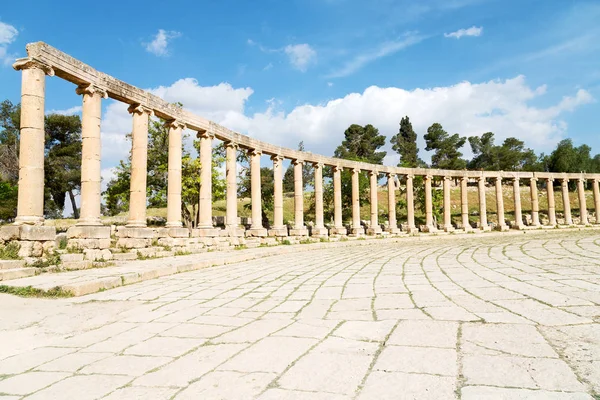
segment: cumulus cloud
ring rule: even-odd
[[[483,32],[483,27],[479,27],[473,26],[467,29],[460,29],[454,32],[449,33],[445,33],[444,36],[447,38],[454,38],[459,39],[464,36],[471,36],[476,37],[480,36]]]
[[[305,72],[310,64],[316,63],[317,52],[309,45],[305,43],[304,44],[290,45],[286,46],[284,49],[285,54],[288,56],[290,64],[295,68],[303,72]]]
[[[16,57],[14,54],[8,54],[8,46],[15,41],[18,34],[18,30],[14,26],[4,23],[0,21],[0,63],[7,65],[12,63]]]
[[[70,115],[68,116],[73,115],[81,113],[82,109],[82,106],[74,106],[67,109],[59,110],[51,110],[47,111],[47,114],[51,114]]]
[[[366,124],[371,123],[389,138],[398,132],[399,119],[408,114],[419,137],[419,149],[425,148],[422,136],[433,122],[440,122],[449,133],[457,132],[464,136],[480,135],[489,131],[495,132],[498,143],[508,137],[519,137],[538,152],[550,150],[568,131],[563,115],[595,100],[590,93],[582,89],[548,107],[537,107],[530,104],[533,100],[545,95],[545,86],[530,87],[522,75],[511,79],[478,83],[462,82],[451,86],[409,90],[392,87],[384,88],[373,86],[360,93],[354,93],[320,104],[298,106],[287,112],[281,109],[282,104],[275,100],[268,101],[264,111],[251,114],[246,114],[245,105],[253,92],[251,88],[235,88],[227,83],[203,88],[192,78],[182,79],[169,86],[163,86],[150,90],[170,102],[182,102],[185,108],[234,130],[273,144],[294,148],[302,139],[308,150],[317,153],[330,155],[343,138],[343,132],[351,123]],[[102,123],[103,157],[103,169],[110,168],[127,155],[130,146],[125,140],[125,134],[131,131],[131,116],[127,114],[125,105],[114,102],[107,106]],[[389,155],[385,163],[394,164],[397,159],[386,144]],[[421,150],[422,159],[428,156]]]
[[[181,32],[171,31],[167,31],[163,29],[159,29],[157,34],[156,34],[151,42],[144,44],[146,51],[147,51],[157,56],[168,56],[169,54],[168,46],[171,40],[177,38],[181,36]]]

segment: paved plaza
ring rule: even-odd
[[[398,241],[376,240],[364,245],[311,250],[307,245],[301,251],[163,277],[86,296],[67,299],[39,299],[0,295],[0,398],[5,399],[308,399],[600,399],[600,234],[593,230],[518,234],[458,235],[423,241],[408,239]]]

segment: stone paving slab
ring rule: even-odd
[[[342,245],[283,247],[282,254],[249,253],[254,259],[160,277],[80,297],[56,299],[22,298],[0,294],[0,399],[293,399],[338,400],[365,399],[518,399],[591,400],[600,398],[600,233],[594,230],[562,231],[500,235],[449,235],[431,239],[358,241]],[[74,279],[88,279],[87,271],[78,271]],[[143,268],[137,262],[120,268]],[[171,266],[191,261],[176,259]],[[151,260],[150,269],[163,260]]]

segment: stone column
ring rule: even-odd
[[[359,185],[359,175],[361,171],[360,168],[354,168],[352,171],[352,221],[351,234],[354,236],[359,236],[365,233],[364,229],[361,225],[360,212]]]
[[[197,136],[200,140],[200,149],[199,153],[200,163],[200,178],[199,201],[199,218],[197,228],[203,230],[210,230],[211,232],[206,232],[209,236],[213,234],[212,207],[212,140],[215,135],[207,131],[198,132]]]
[[[479,209],[480,225],[480,229],[484,231],[490,230],[487,219],[487,207],[486,202],[485,181],[485,177],[479,177],[478,180]]]
[[[311,230],[311,236],[320,237],[325,237],[328,235],[328,231],[324,224],[323,194],[323,163],[313,163],[314,171],[314,178],[315,182],[314,184],[315,206],[315,224]]]
[[[273,162],[274,186],[274,192],[273,196],[274,202],[274,221],[273,225],[268,232],[269,236],[273,236],[280,237],[287,236],[288,230],[283,221],[283,188],[282,181],[283,171],[282,173],[283,166],[282,164],[284,157],[278,155],[274,155],[270,157]]]
[[[553,184],[554,182],[554,178],[548,178],[546,187],[547,191],[548,204],[548,208],[549,226],[556,226],[556,220],[555,203],[554,188]]]
[[[568,185],[569,179],[563,178],[561,181],[562,194],[565,225],[573,225],[570,203],[569,192]]]
[[[89,84],[87,85],[82,85],[77,88],[76,93],[83,96],[82,113],[82,132],[81,130],[82,145],[81,184],[80,207],[80,217],[77,223],[78,226],[101,226],[100,216],[101,192],[101,146],[100,127],[102,98],[107,98],[107,92]]]
[[[407,230],[406,228],[407,233],[415,233],[419,231],[415,224],[414,196],[414,189],[413,185],[414,175],[406,175],[406,190],[407,212]]]
[[[333,175],[334,197],[334,226],[331,230],[331,234],[346,235],[347,231],[343,224],[342,215],[342,207],[341,184],[341,172],[343,168],[339,166],[333,166]]]
[[[432,175],[428,175],[424,177],[425,195],[425,202],[426,220],[424,230],[426,232],[432,232],[437,231],[433,224],[432,196]]]
[[[44,127],[45,75],[53,76],[54,72],[51,67],[34,59],[25,58],[18,60],[13,66],[14,70],[22,70],[21,101],[20,138],[19,151],[19,172],[17,216],[15,220],[15,225],[30,224],[42,225],[44,219],[44,152],[45,132]]]
[[[267,236],[267,230],[263,227],[262,222],[261,184],[260,158],[263,153],[259,150],[254,149],[249,151],[251,180],[251,206],[252,224],[250,229],[246,231],[246,235],[249,236],[263,237]]]
[[[304,201],[303,203],[304,195],[303,170],[304,160],[291,160],[294,167],[294,227],[290,231],[290,235],[297,236],[305,236],[309,234],[304,223],[304,217],[303,213]]]
[[[378,171],[369,171],[370,185],[370,228],[366,231],[370,235],[375,235],[383,233],[380,224],[379,226],[378,217]]]
[[[504,204],[503,200],[502,181],[502,177],[496,177],[495,183],[496,199],[497,211],[497,215],[498,225],[496,229],[500,231],[507,231],[508,227],[506,224],[505,219]]]
[[[532,211],[531,209],[532,221],[532,226],[537,227],[541,227],[539,216],[539,204],[537,184],[537,178],[533,177],[530,181],[530,192]]]
[[[238,144],[231,141],[226,143],[225,142],[226,154],[226,219],[225,224],[228,235],[236,237],[243,236],[243,229],[240,229],[238,219],[237,177],[237,156]]]
[[[443,198],[444,220],[444,226],[443,228],[445,232],[450,232],[455,230],[452,224],[451,213],[451,194],[450,189],[451,177],[445,176],[443,179]]]
[[[401,232],[397,225],[396,204],[395,194],[396,188],[395,180],[397,175],[391,173],[387,173],[388,204],[388,225],[387,231],[392,234],[397,234]]]
[[[513,179],[514,212],[515,220],[515,229],[524,229],[524,226],[522,216],[521,200],[520,189],[520,182],[518,177]]]
[[[167,218],[166,228],[182,228],[182,223],[181,219],[182,211],[182,134],[182,130],[185,129],[185,125],[179,121],[174,120],[166,122],[165,126],[169,129],[168,138],[169,142],[168,157]]]
[[[138,104],[133,104],[127,109],[133,116],[131,167],[130,200],[129,219],[127,223],[127,227],[132,228],[141,228],[146,227],[146,206],[147,160],[148,132],[148,128],[149,118],[152,114],[152,110]]]
[[[583,178],[579,178],[577,182],[578,191],[578,195],[580,211],[580,225],[588,225],[588,217],[586,200],[585,193],[585,181]]]
[[[593,194],[595,206],[595,213],[596,219],[595,223],[600,225],[600,189],[599,180],[598,178],[594,178],[592,182],[593,184]]]
[[[473,230],[470,224],[469,218],[468,197],[468,187],[467,185],[468,181],[468,177],[461,177],[461,213],[463,230],[466,232]]]

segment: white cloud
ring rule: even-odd
[[[61,110],[51,110],[47,111],[47,114],[52,114],[69,115],[73,115],[81,113],[82,110],[82,106],[74,106],[67,109]]]
[[[170,41],[181,36],[181,32],[171,31],[167,31],[163,29],[159,29],[153,40],[149,43],[144,44],[146,51],[147,51],[157,56],[169,56],[168,46]]]
[[[15,41],[18,34],[18,30],[14,26],[4,23],[0,21],[0,62],[5,65],[9,65],[13,63],[16,55],[8,53],[8,46]]]
[[[464,36],[471,36],[476,37],[480,36],[483,32],[483,27],[478,27],[474,26],[467,29],[460,29],[454,32],[448,33],[446,33],[443,35],[447,38],[454,38],[459,39]]]
[[[303,72],[305,72],[310,64],[312,64],[316,62],[317,53],[311,46],[305,43],[306,44],[289,45],[284,48],[284,51],[288,56],[290,64],[295,68]]]
[[[546,108],[529,105],[533,100],[545,95],[546,86],[530,87],[522,75],[511,79],[478,83],[462,82],[452,86],[409,90],[394,87],[382,88],[373,85],[361,93],[352,93],[322,104],[297,106],[289,112],[281,111],[282,103],[274,99],[268,102],[265,111],[247,115],[244,106],[253,92],[251,88],[234,88],[228,84],[206,87],[199,86],[196,80],[189,78],[180,80],[169,86],[161,86],[151,91],[170,102],[182,101],[185,108],[234,130],[273,144],[294,148],[303,139],[308,150],[318,154],[330,155],[343,138],[343,132],[351,123],[366,124],[371,123],[389,138],[398,132],[399,119],[408,114],[419,139],[422,158],[427,159],[422,136],[433,122],[440,122],[449,133],[457,132],[464,136],[480,135],[488,131],[494,132],[498,143],[509,137],[519,137],[538,152],[548,152],[568,131],[563,116],[594,100],[589,92],[582,89]],[[131,116],[127,114],[125,105],[114,102],[107,106],[102,123],[103,157],[103,169],[111,168],[128,153],[130,145],[124,137],[131,129]],[[387,163],[396,164],[397,158],[386,144],[388,152]]]
[[[335,70],[326,76],[329,78],[336,78],[349,76],[359,70],[367,64],[372,62],[380,58],[390,55],[422,41],[425,37],[415,34],[409,34],[399,40],[382,43],[376,50],[363,53],[356,56],[339,69]]]

